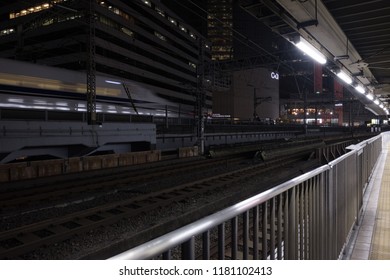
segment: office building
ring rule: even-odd
[[[47,0],[35,0],[33,1],[17,1],[0,4],[0,57],[19,60],[80,71],[86,71],[88,58],[91,54],[89,44],[94,44],[93,57],[96,67],[96,74],[107,75],[133,81],[157,94],[158,96],[178,105],[179,110],[193,112],[199,87],[199,76],[204,62],[210,59],[210,48],[203,36],[159,1],[145,0],[122,1],[118,0],[103,1]],[[203,106],[209,111],[212,105],[211,94],[207,92]],[[92,13],[95,17],[89,17]]]

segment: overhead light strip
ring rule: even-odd
[[[352,78],[342,70],[341,71],[337,73],[337,76],[342,80],[348,84],[352,84]]]
[[[360,85],[357,85],[355,88],[355,90],[362,94],[364,94],[366,92],[365,88]]]
[[[295,42],[295,46],[308,55],[319,63],[321,64],[325,64],[327,61],[325,56],[311,44],[303,38],[301,37],[299,37],[299,41],[297,42]]]

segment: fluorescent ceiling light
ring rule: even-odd
[[[376,105],[380,105],[378,104],[380,103],[378,99],[375,99],[374,102]]]
[[[365,90],[362,86],[358,85],[355,87],[356,91],[357,91],[362,94],[366,93],[365,92]]]
[[[341,79],[348,84],[351,84],[352,82],[352,80],[350,76],[345,73],[345,72],[341,70],[338,74],[337,72],[337,76]]]
[[[311,44],[301,37],[298,43],[295,43],[296,47],[297,47],[312,58],[321,64],[325,64],[326,62],[327,61],[325,56]]]
[[[382,109],[384,108],[384,105],[382,103],[378,106]]]
[[[374,100],[374,96],[371,94],[367,94],[366,97],[370,100]]]

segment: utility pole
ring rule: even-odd
[[[305,136],[307,133],[307,126],[308,128],[307,119],[307,92],[304,88],[304,115],[303,132]]]
[[[87,100],[87,119],[88,125],[93,125],[97,124],[96,111],[96,78],[95,47],[95,0],[87,0],[86,15],[87,27],[88,31],[87,44],[87,90],[86,94]]]
[[[255,121],[257,117],[257,107],[263,103],[264,102],[268,102],[272,101],[272,97],[271,96],[265,97],[257,97],[257,90],[258,88],[254,86],[256,85],[251,84],[247,84],[247,86],[252,87],[253,87],[253,121]]]
[[[257,96],[256,89],[257,89],[254,85],[253,87],[254,90],[253,95],[253,107],[254,105],[253,112],[253,121],[256,121],[257,117],[257,111],[256,113],[257,107]]]
[[[205,95],[203,82],[204,78],[204,41],[201,39],[199,39],[199,53],[197,69],[197,82],[196,97],[195,108],[196,120],[196,125],[197,145],[199,149],[199,154],[204,155],[204,141],[205,143],[204,134],[204,117],[203,110],[205,103]]]

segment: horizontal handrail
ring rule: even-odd
[[[270,189],[245,200],[218,212],[201,219],[169,233],[112,257],[109,259],[116,260],[130,260],[149,259],[161,254],[187,241],[195,236],[203,233],[210,229],[219,225],[259,205],[280,194],[285,192],[294,187],[312,178],[333,168],[338,163],[355,154],[365,146],[368,142],[371,143],[381,137],[380,135],[372,139],[366,140],[352,149],[350,152],[320,167],[282,183]]]
[[[164,252],[188,240],[193,236],[203,233],[209,229],[218,225],[225,221],[237,216],[254,207],[284,192],[298,184],[299,184],[331,168],[329,165],[324,165],[314,170],[287,181],[273,188],[245,200],[225,209],[201,219],[188,225],[164,235],[158,238],[145,243],[122,253],[110,258],[114,260],[119,260],[128,259],[126,260],[148,259]]]

